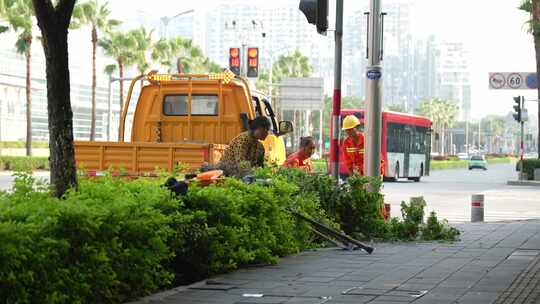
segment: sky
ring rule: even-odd
[[[440,40],[459,40],[465,42],[469,52],[472,92],[472,117],[476,118],[491,114],[507,114],[512,108],[512,96],[522,95],[536,99],[535,90],[519,91],[493,91],[488,89],[488,72],[530,72],[535,70],[534,47],[531,36],[526,31],[525,21],[529,18],[526,13],[518,10],[519,0],[414,0],[415,6],[412,23],[412,34],[417,37],[433,34]],[[246,0],[204,0],[194,1],[162,0],[109,0],[109,4],[115,18],[124,19],[138,11],[144,11],[154,16],[170,16],[189,9],[203,10],[222,3],[246,3]],[[251,0],[250,2],[262,7],[278,7],[284,5],[298,4],[299,0]],[[369,0],[344,0],[345,14],[357,10]],[[334,16],[334,1],[330,0],[330,11]],[[392,2],[401,0],[382,0],[383,12],[385,2]],[[529,101],[527,107],[531,107],[536,105]],[[330,20],[331,28],[334,21]]]

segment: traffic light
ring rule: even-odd
[[[230,48],[229,55],[229,67],[232,72],[239,77],[240,73],[240,66],[241,62],[240,57],[240,49],[238,48]]]
[[[248,62],[247,77],[258,77],[258,67],[259,63],[258,59],[259,57],[258,48],[253,47],[249,47],[247,52],[248,56]]]
[[[514,119],[518,122],[521,122],[522,120],[522,109],[521,96],[516,96],[518,97],[513,97],[515,104],[513,107],[515,111],[515,112],[513,115]]]
[[[308,23],[316,25],[317,31],[320,34],[325,35],[328,28],[328,0],[301,0],[299,6],[300,11],[306,16]]]

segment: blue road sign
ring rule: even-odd
[[[538,82],[537,75],[533,73],[531,73],[527,75],[526,80],[527,87],[530,89],[537,89],[538,87]]]

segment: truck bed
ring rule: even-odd
[[[151,175],[155,173],[156,169],[172,171],[177,164],[182,163],[192,169],[198,168],[205,162],[212,164],[217,163],[221,157],[226,145],[203,143],[184,142],[180,143],[115,142],[79,141],[75,141],[75,157],[77,168],[82,168],[90,174],[110,170],[114,172],[121,171],[133,176]]]

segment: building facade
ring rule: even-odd
[[[26,64],[25,57],[14,50],[14,37],[4,37],[8,43],[3,43],[0,47],[0,141],[17,141],[26,139]],[[73,129],[75,139],[89,139],[90,135],[91,115],[91,77],[90,70],[70,63],[71,93],[71,101],[73,113]],[[36,47],[32,54],[31,70],[32,126],[33,140],[48,140],[47,91],[45,73],[45,63],[42,50]],[[96,90],[96,140],[107,140],[108,110],[108,100],[109,92],[108,87],[103,86],[103,80]],[[112,99],[113,125],[118,126],[119,106],[119,97],[118,90],[113,90]],[[117,136],[117,127],[112,127],[112,136]]]

